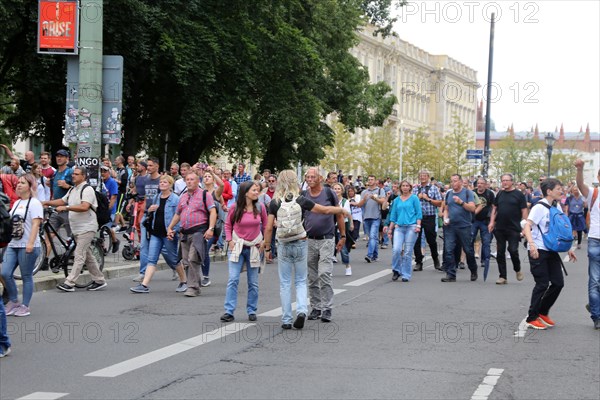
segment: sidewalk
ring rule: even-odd
[[[134,276],[139,274],[139,260],[131,261],[125,260],[121,255],[121,251],[114,254],[110,253],[105,256],[104,263],[103,274],[107,280],[128,276]],[[55,274],[49,271],[39,271],[34,277],[34,292],[55,289],[58,284],[63,282],[65,278],[63,270]],[[219,253],[215,254],[211,253],[211,263],[217,262],[221,262],[225,260],[225,255]],[[86,283],[91,282],[90,275],[85,271],[78,280],[78,283]],[[160,270],[170,269],[161,257],[156,269]],[[22,281],[16,280],[20,292],[22,285]]]

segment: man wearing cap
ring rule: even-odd
[[[118,185],[115,179],[112,178],[111,173],[111,168],[103,165],[101,167],[102,189],[102,193],[108,198],[109,202],[109,207],[111,214],[111,221],[105,225],[110,227],[114,222],[116,214],[118,193]],[[112,253],[116,253],[119,248],[120,242],[117,238],[115,233],[111,228]]]

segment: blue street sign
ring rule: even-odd
[[[470,150],[466,150],[466,158],[469,159],[482,159],[483,157],[483,150],[477,150],[474,149]]]

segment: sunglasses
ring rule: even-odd
[[[268,180],[269,183],[274,183],[277,181],[273,180]]]

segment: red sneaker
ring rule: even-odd
[[[546,330],[547,328],[547,326],[538,319],[531,321],[526,323],[526,325],[529,329],[530,328],[538,330]]]
[[[544,323],[547,327],[554,327],[555,325],[555,323],[549,316],[545,315],[539,314],[539,320]]]

